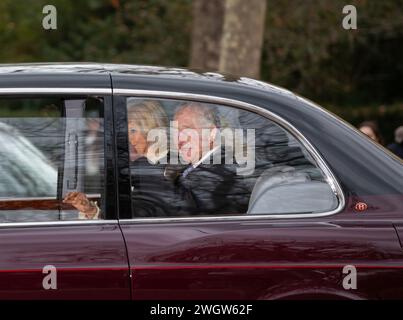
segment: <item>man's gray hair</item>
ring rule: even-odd
[[[218,128],[219,126],[219,121],[215,107],[203,103],[195,102],[186,102],[182,104],[175,110],[175,118],[177,118],[179,114],[187,110],[190,110],[195,113],[199,115],[198,120],[203,122],[203,126],[211,127],[213,126]]]
[[[395,139],[396,143],[401,144],[403,141],[403,126],[399,126],[395,131]]]

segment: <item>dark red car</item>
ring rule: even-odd
[[[121,65],[81,64],[32,64],[28,65],[1,65],[0,73],[0,299],[363,299],[403,299],[403,162],[341,120],[314,104],[286,90],[249,78],[232,78],[214,73],[198,73],[182,69]],[[182,132],[180,113],[195,111],[194,117],[187,118],[192,124],[207,118],[210,129],[226,143],[214,151],[230,152],[229,160],[207,163],[199,161],[185,165],[176,153],[175,132]],[[149,139],[144,140],[144,130],[157,129],[158,143],[165,141],[167,148],[159,150],[156,161],[143,161],[151,148]],[[88,216],[64,200],[71,191],[86,195],[81,204],[93,206],[95,215]]]

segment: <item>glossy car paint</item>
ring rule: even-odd
[[[106,142],[112,150],[108,157],[107,173],[109,181],[107,189],[108,218],[112,219],[119,212],[121,235],[118,229],[101,232],[100,226],[69,226],[0,229],[0,237],[9,249],[2,248],[0,254],[0,292],[11,297],[44,298],[66,297],[86,299],[96,293],[103,297],[121,297],[130,288],[133,299],[300,299],[304,298],[365,299],[403,298],[403,250],[398,235],[402,236],[403,216],[403,192],[402,163],[346,124],[292,93],[254,81],[231,78],[215,74],[202,74],[180,69],[117,65],[44,65],[10,66],[2,72],[0,67],[0,88],[25,87],[73,87],[127,89],[201,94],[243,101],[270,110],[295,126],[318,151],[339,181],[347,202],[341,212],[327,217],[284,219],[250,219],[246,221],[196,221],[137,222],[131,219],[129,169],[125,96],[113,95],[114,127],[109,127],[110,137]],[[42,279],[39,260],[42,264],[54,261],[61,266],[66,278],[60,278],[60,285],[65,287],[64,295],[56,291],[42,292],[37,281]],[[343,285],[343,268],[346,264],[356,266],[358,273],[357,290],[344,290]],[[35,270],[28,282],[35,286],[24,287],[18,279],[30,269]],[[356,202],[365,202],[369,208],[361,213],[355,210]],[[112,270],[91,273],[87,270],[105,270],[107,264]],[[113,120],[110,112],[104,118]],[[116,289],[123,294],[111,294]],[[124,254],[127,247],[128,262]]]
[[[117,223],[110,222],[104,225],[92,224],[26,227],[0,228],[0,299],[130,299],[130,288],[127,258],[120,229]],[[56,267],[56,289],[44,289],[42,281],[48,273],[43,273],[43,268],[49,265]]]

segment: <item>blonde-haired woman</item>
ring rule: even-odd
[[[165,134],[168,127],[168,118],[158,101],[141,100],[133,98],[128,100],[127,106],[128,114],[128,130],[131,164],[130,164],[132,192],[133,200],[138,208],[146,212],[156,207],[155,202],[150,200],[158,198],[158,193],[145,193],[144,190],[153,191],[154,188],[147,184],[153,183],[159,185],[164,182],[164,172],[165,166],[157,163],[162,159],[167,156],[168,152],[167,146],[162,145],[158,145],[158,152],[150,152],[150,143],[147,138],[151,130],[163,130],[159,133]],[[97,204],[89,200],[84,192],[69,192],[64,199],[63,202],[71,205],[78,210],[80,219],[99,219],[100,215],[100,210]],[[149,179],[150,172],[152,179]],[[159,204],[163,199],[158,200]],[[143,213],[144,216],[150,213]],[[143,178],[145,173],[147,178]]]
[[[148,151],[155,151],[150,149],[150,145],[153,141],[148,141],[149,134],[153,130],[160,130],[162,134],[166,135],[166,131],[168,127],[168,117],[158,102],[149,100],[140,100],[132,98],[128,100],[127,108],[128,112],[128,127],[130,151],[130,160],[134,161],[141,157],[146,157],[151,163],[155,163],[159,160],[167,155],[168,151],[167,146],[160,143],[158,146],[158,153]]]
[[[181,201],[178,200],[178,196],[176,188],[172,180],[165,177],[166,164],[168,163],[168,146],[163,144],[167,142],[168,118],[158,101],[152,100],[142,100],[134,99],[128,102],[128,124],[130,151],[130,177],[131,189],[132,211],[135,217],[159,217],[168,215],[172,212],[178,211],[177,207],[181,205]],[[154,138],[163,136],[166,138],[163,139],[155,141]]]

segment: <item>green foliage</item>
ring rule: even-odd
[[[262,63],[262,79],[285,87],[311,99],[323,103],[325,107],[329,105],[337,105],[337,112],[353,123],[364,120],[364,116],[383,119],[377,106],[384,104],[388,106],[403,101],[402,79],[403,73],[403,0],[288,0],[267,0],[267,14]],[[28,1],[18,0],[0,0],[0,63],[55,61],[86,61],[181,66],[187,66],[189,61],[192,18],[192,0],[88,0],[84,1],[62,0],[52,0],[51,4],[56,6],[58,14],[58,30],[46,30],[42,29],[42,7],[50,2],[43,0]],[[342,25],[342,7],[347,4],[354,4],[358,12],[358,30],[343,30]],[[402,118],[401,107],[393,115],[398,119],[388,125],[382,125],[390,133]],[[353,106],[368,106],[362,115],[356,116]]]
[[[263,67],[263,78],[292,89],[304,95],[318,100],[350,105],[357,103],[390,103],[403,97],[400,83],[403,73],[403,0],[374,1],[370,0],[353,1],[333,0],[299,0],[287,1],[287,6],[283,0],[268,0],[267,25],[264,44]],[[346,30],[342,28],[342,20],[344,16],[341,9],[347,4],[353,4],[357,7],[358,23],[358,30]]]
[[[0,62],[86,61],[127,63],[187,66],[191,29],[191,2],[186,0],[167,1],[157,0],[116,1],[96,0],[79,1],[65,0],[55,0],[51,2],[57,8],[58,30],[43,30],[42,25],[42,7],[50,2],[43,0],[29,1],[2,0],[0,7],[0,41],[3,49],[0,53]]]

